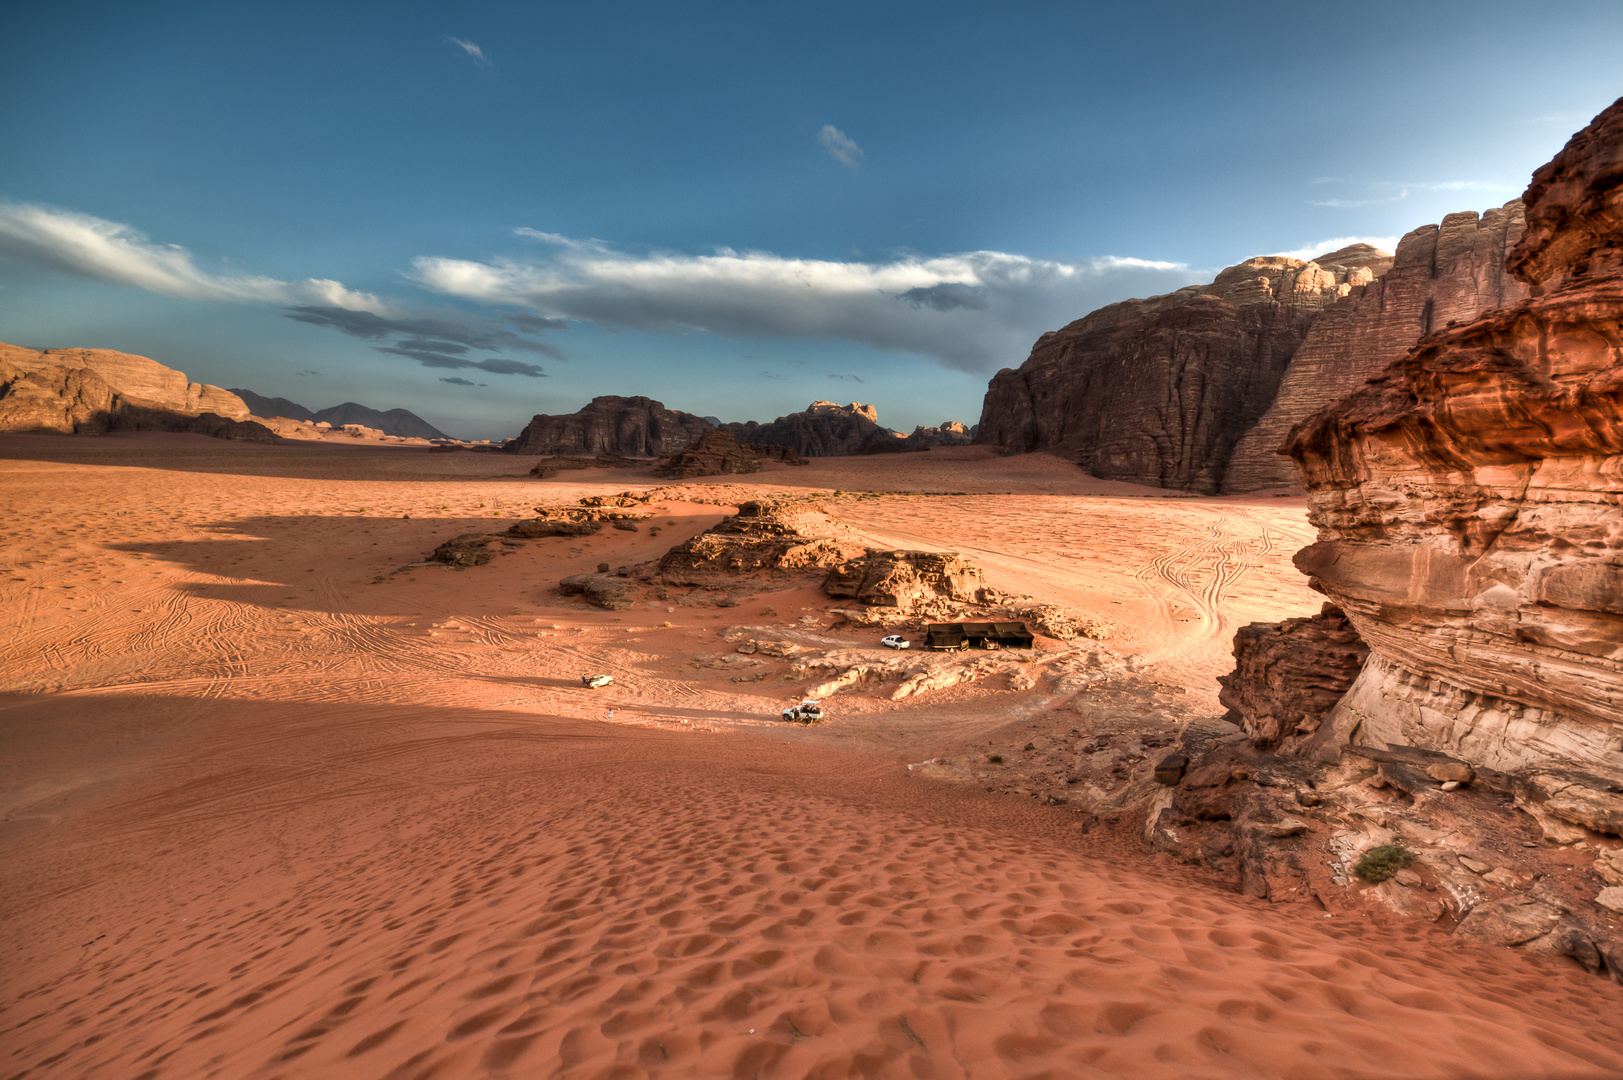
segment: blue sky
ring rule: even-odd
[[[873,402],[888,427],[977,419],[987,377],[1023,361],[1035,337],[1110,301],[1173,290],[1256,253],[1325,251],[1351,239],[1391,239],[1453,211],[1493,207],[1520,194],[1531,172],[1623,90],[1623,3],[1133,4],[344,4],[92,4],[62,1],[9,8],[0,60],[0,339],[32,347],[105,347],[146,354],[202,380],[325,407],[346,400],[411,409],[455,435],[513,435],[533,412],[571,412],[598,393],[646,394],[688,412],[766,421],[820,398]]]

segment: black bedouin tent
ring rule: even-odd
[[[972,647],[981,648],[1030,648],[1034,643],[1033,635],[1022,622],[959,622],[927,624],[924,628],[925,646],[931,649],[955,650]]]

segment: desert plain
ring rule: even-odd
[[[1213,717],[1235,627],[1319,609],[1289,557],[1312,537],[1301,498],[1273,493],[1200,499],[1095,479],[1046,454],[1000,457],[979,448],[846,459],[667,487],[640,471],[588,471],[537,482],[511,457],[394,446],[226,443],[196,435],[133,433],[94,438],[0,435],[0,691],[0,1078],[369,1077],[1598,1077],[1623,1075],[1623,988],[1566,962],[1462,941],[1426,923],[1243,898],[1145,848],[1129,822],[1095,824],[1023,783],[1021,750],[1110,736],[1136,716]],[[787,660],[737,654],[732,642],[753,635],[883,659],[876,630],[842,625],[814,581],[766,586],[725,606],[685,590],[609,612],[557,594],[562,576],[655,558],[755,496],[803,494],[874,546],[960,551],[1000,589],[1033,595],[1114,627],[1107,640],[1041,641],[1032,660],[1092,673],[1063,703],[1050,683],[999,674],[895,701],[891,686],[859,686],[827,699],[828,719],[810,728],[777,719],[802,690]],[[501,530],[545,503],[661,486],[651,528],[531,541],[466,571],[418,562],[456,533]],[[614,685],[587,691],[581,674],[612,673]]]

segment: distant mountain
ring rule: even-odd
[[[389,435],[430,439],[449,438],[445,434],[408,410],[398,409],[379,411],[351,401],[316,412],[287,399],[266,397],[247,390],[238,389],[231,391],[243,399],[254,415],[268,418],[278,416],[315,423],[324,422],[340,427],[347,424],[356,424],[380,430]]]
[[[316,423],[317,417],[315,413],[303,406],[282,397],[265,397],[249,390],[239,388],[231,390],[247,404],[252,414],[265,418],[282,417],[290,419]]]

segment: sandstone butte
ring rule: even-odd
[[[0,431],[76,434],[97,434],[120,429],[194,431],[226,437],[269,440],[273,433],[251,420],[249,409],[240,397],[216,386],[189,382],[183,373],[142,356],[101,349],[58,349],[39,351],[0,342]]]
[[[1208,493],[1248,491],[1294,483],[1294,468],[1275,453],[1287,430],[1328,399],[1349,392],[1403,353],[1424,332],[1521,298],[1526,289],[1502,270],[1503,254],[1521,231],[1520,203],[1513,201],[1483,214],[1459,213],[1404,236],[1394,256],[1360,243],[1307,261],[1280,256],[1256,257],[1222,271],[1212,283],[1157,297],[1111,305],[1040,338],[1021,368],[1000,370],[988,387],[976,441],[1020,452],[1043,450],[1063,456],[1102,478]]]
[[[722,425],[741,442],[783,445],[806,457],[846,456],[858,453],[865,445],[894,439],[890,432],[878,424],[876,407],[854,401],[844,406],[823,399],[812,402],[804,411],[781,416],[766,425],[753,421]]]
[[[646,397],[606,395],[597,397],[576,413],[554,415],[536,414],[520,434],[502,447],[508,453],[558,455],[594,455],[607,452],[631,457],[650,458],[678,453],[713,426],[701,417],[665,408],[663,403]]]
[[[1302,470],[1318,541],[1297,554],[1296,563],[1339,606],[1372,652],[1357,679],[1326,720],[1320,743],[1391,744],[1436,749],[1495,770],[1582,769],[1595,800],[1616,803],[1615,833],[1623,823],[1623,599],[1623,211],[1623,103],[1620,99],[1535,174],[1525,196],[1526,228],[1506,261],[1529,295],[1519,303],[1431,333],[1362,389],[1307,419],[1292,431],[1287,448]]]

